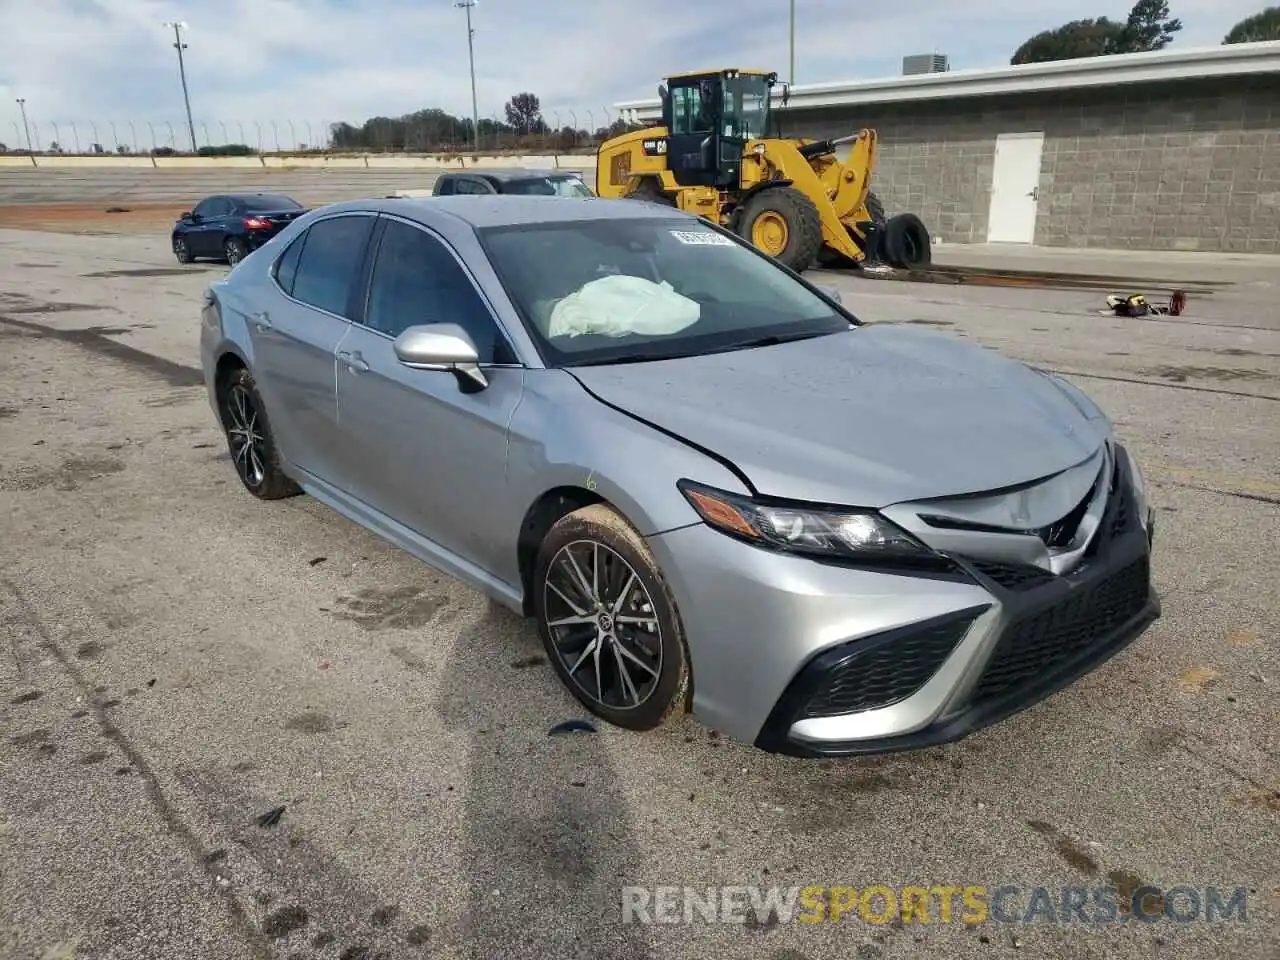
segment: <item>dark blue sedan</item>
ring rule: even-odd
[[[180,263],[190,263],[199,257],[221,260],[233,266],[308,210],[290,197],[276,194],[254,193],[217,195],[202,200],[192,211],[184,212],[172,230],[172,245],[175,256]]]

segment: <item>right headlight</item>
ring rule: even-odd
[[[941,556],[874,511],[832,507],[772,503],[702,485],[682,479],[677,485],[688,502],[707,524],[724,533],[757,545],[810,556],[871,562],[919,562],[944,561]]]

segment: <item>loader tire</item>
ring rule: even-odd
[[[928,231],[921,220],[915,214],[900,214],[887,221],[883,229],[881,248],[885,261],[894,267],[907,269],[924,267],[931,263],[931,239]]]
[[[874,192],[868,191],[865,200],[865,205],[868,213],[871,219],[874,223],[881,224],[885,223],[887,219],[886,210],[883,203]]]
[[[624,194],[622,199],[627,199],[647,201],[670,207],[677,207],[676,200],[664,192],[659,186],[655,180],[647,178],[635,189]]]
[[[752,197],[748,202],[738,228],[739,236],[796,273],[802,272],[812,265],[823,247],[820,213],[814,203],[800,191],[790,186],[770,188]]]

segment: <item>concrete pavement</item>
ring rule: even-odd
[[[532,629],[304,497],[263,505],[239,488],[195,370],[198,293],[219,266],[178,267],[163,237],[85,237],[0,231],[0,859],[0,955],[9,958],[509,958],[842,960],[1040,958],[1265,959],[1280,949],[1280,852],[1276,832],[1280,786],[1280,580],[1273,554],[1280,537],[1280,339],[1274,307],[1252,327],[1208,312],[1194,324],[1097,317],[1097,294],[943,287],[831,276],[853,309],[872,321],[917,323],[1069,374],[1107,409],[1145,468],[1159,514],[1155,575],[1166,614],[1136,645],[1089,677],[1025,714],[950,747],[880,759],[814,763],[762,755],[686,720],[647,736],[602,727],[598,734],[548,738],[551,724],[582,714],[546,664]],[[622,885],[1020,884],[1019,906],[1032,886],[1136,889],[1144,883],[1249,889],[1247,922],[978,924],[865,922],[632,925],[620,921]],[[280,824],[261,828],[255,818],[282,805]]]

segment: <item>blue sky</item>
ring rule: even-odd
[[[183,108],[172,38],[161,22],[178,18],[189,24],[187,58],[193,115],[219,141],[221,122],[230,125],[230,139],[240,140],[236,125],[268,127],[274,120],[285,144],[288,121],[301,141],[309,123],[318,139],[321,123],[403,113],[434,105],[464,116],[471,111],[464,13],[449,0],[0,0],[0,142],[15,141],[16,97],[22,97],[44,143],[52,139],[52,123],[162,125],[167,121],[180,130]],[[787,74],[789,0],[479,0],[474,16],[479,111],[497,117],[510,94],[527,89],[540,96],[547,119],[601,125],[614,103],[650,96],[665,73],[717,65],[760,66]],[[1125,17],[1125,0],[966,0],[911,0],[894,4],[833,0],[797,0],[797,84],[896,75],[904,54],[939,51],[950,55],[953,69],[1001,66],[1024,39],[1037,32],[1083,16]],[[1231,26],[1273,0],[1170,0],[1185,26],[1175,46],[1216,45]]]

